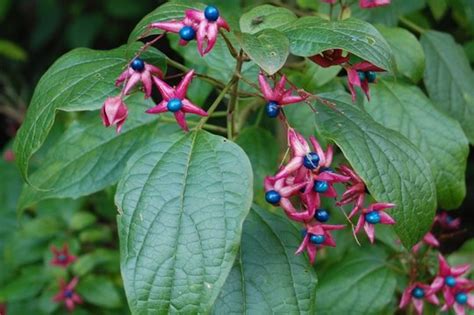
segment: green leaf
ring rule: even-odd
[[[94,251],[80,256],[77,260],[72,267],[73,273],[81,277],[89,273],[93,270],[100,268],[101,270],[106,269],[111,269],[118,272],[119,258],[119,254],[117,250],[109,250],[100,248]]]
[[[257,127],[251,127],[245,129],[241,132],[236,140],[236,143],[241,146],[249,158],[252,166],[254,176],[255,202],[259,202],[262,206],[267,204],[264,198],[264,191],[263,182],[265,177],[275,172],[278,168],[278,148],[276,139],[270,132],[265,129]]]
[[[291,81],[292,83],[310,93],[314,93],[321,92],[321,87],[325,85],[337,77],[338,73],[342,70],[340,66],[333,66],[324,68],[313,62],[309,60],[306,60],[302,68],[292,70],[285,69],[285,72]]]
[[[391,28],[380,25],[377,28],[388,42],[393,51],[397,67],[397,73],[401,74],[416,83],[422,78],[425,66],[425,59],[423,49],[415,36],[407,30],[400,28]]]
[[[471,144],[474,144],[474,101],[474,94],[473,90],[474,82],[474,75],[462,47],[455,42],[451,35],[433,31],[427,31],[421,37],[421,43],[425,51],[426,61],[426,67],[424,77],[424,81],[430,97],[438,108],[460,122],[463,129]]]
[[[11,162],[7,162],[3,159],[0,159],[0,172],[2,180],[0,182],[0,214],[6,214],[15,212],[17,202],[20,195],[22,184],[22,180],[19,172],[16,166]],[[2,157],[4,155],[0,153]]]
[[[45,284],[47,280],[47,275],[43,272],[42,267],[30,267],[23,270],[21,275],[17,277],[11,282],[6,285],[0,289],[0,301],[6,301],[11,302],[23,300],[30,298],[38,294],[41,290]]]
[[[370,315],[382,314],[384,309],[392,300],[395,293],[396,285],[396,275],[387,265],[385,253],[378,248],[373,247],[351,252],[342,259],[333,265],[325,272],[321,274],[316,292],[317,308],[317,314],[337,314]]]
[[[458,122],[436,110],[430,101],[419,88],[400,82],[395,82],[387,80],[381,80],[371,87],[371,101],[365,104],[366,109],[374,119],[386,127],[398,131],[410,140],[415,145],[430,164],[437,191],[438,207],[453,209],[459,207],[466,195],[465,176],[467,158],[469,151],[469,144]]]
[[[3,56],[9,59],[17,61],[26,61],[28,57],[26,51],[21,47],[15,43],[7,40],[1,40],[0,38],[0,56]]]
[[[387,42],[379,32],[369,23],[353,18],[340,21],[330,21],[314,16],[300,18],[283,29],[284,34],[287,35],[290,41],[290,50],[294,55],[306,57],[315,55],[330,49],[343,49],[382,68],[393,72],[394,68],[394,61],[391,48]]]
[[[213,314],[315,314],[315,299],[316,275],[305,255],[295,256],[295,252],[301,241],[300,231],[283,215],[272,214],[254,205],[245,221],[243,230],[241,248],[238,256],[213,309]]]
[[[69,226],[72,230],[77,231],[79,231],[94,224],[97,220],[97,218],[93,213],[84,211],[80,211],[75,213],[72,215]]]
[[[317,107],[316,120],[320,133],[337,144],[351,165],[364,181],[373,198],[379,202],[390,202],[397,205],[389,211],[396,221],[394,228],[406,248],[410,248],[421,239],[430,228],[434,218],[436,203],[436,191],[429,164],[414,145],[396,131],[390,130],[375,121],[367,114],[352,104],[348,95],[344,94],[321,95],[325,98],[334,103],[336,108],[332,108],[322,104]]]
[[[400,17],[402,16],[406,16],[424,8],[426,4],[424,0],[419,0],[415,1],[409,0],[395,0],[391,1],[390,5],[383,6],[367,9],[360,8],[358,1],[353,3],[351,6],[351,10],[353,14],[353,16],[370,22],[373,24],[383,24],[389,26],[396,26]]]
[[[185,14],[185,10],[194,8],[203,9],[204,5],[198,2],[194,1],[194,4],[190,4],[175,2],[169,2],[165,3],[157,8],[153,11],[146,15],[135,27],[132,31],[127,42],[131,43],[139,39],[143,35],[149,36],[163,33],[163,31],[158,29],[148,29],[149,25],[154,22],[177,20],[182,20]]]
[[[130,159],[117,189],[116,201],[120,214],[118,219],[121,255],[121,267],[127,295],[132,313],[137,314],[176,312],[191,313],[205,313],[209,311],[232,267],[239,245],[243,221],[249,210],[252,198],[252,173],[249,161],[242,149],[230,141],[203,131],[196,131],[186,134],[179,133],[147,144]]]
[[[267,29],[255,34],[248,34],[244,33],[240,34],[240,41],[242,48],[249,57],[266,72],[270,75],[273,75],[283,67],[289,54],[289,40],[284,34],[276,30],[271,29]]]
[[[265,5],[261,5],[254,8],[242,15],[240,19],[240,30],[245,33],[255,34],[265,29],[277,29],[279,30],[296,19],[296,15],[291,11],[287,9],[266,4]]]
[[[122,71],[124,67],[140,47],[138,43],[132,46],[122,47],[108,51],[99,51],[82,48],[76,49],[64,55],[56,61],[42,77],[35,90],[25,119],[17,135],[15,146],[17,162],[23,177],[27,179],[29,159],[41,147],[53,125],[55,118],[56,110],[71,111],[79,111],[99,109],[107,97],[120,92],[114,85],[115,80]],[[153,48],[143,55],[144,59],[153,63],[164,70],[166,66],[163,55]]]
[[[428,4],[433,16],[436,20],[440,20],[446,12],[448,8],[448,4],[447,4],[446,0],[427,0]]]
[[[100,307],[107,308],[116,308],[122,306],[122,301],[121,296],[119,292],[111,280],[106,277],[102,276],[89,275],[79,281],[77,288],[78,294],[87,302]]]
[[[175,125],[157,123],[156,117],[143,113],[146,109],[153,106],[152,100],[144,101],[142,95],[138,94],[126,99],[126,103],[130,106],[130,113],[121,133],[117,134],[113,128],[104,128],[98,113],[96,112],[74,123],[70,127],[48,153],[40,168],[30,176],[31,185],[24,186],[18,207],[22,209],[31,205],[41,200],[53,198],[76,198],[99,191],[117,182],[130,156],[145,143],[156,137],[162,138],[178,129]],[[41,190],[34,188],[39,186]]]

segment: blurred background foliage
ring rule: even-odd
[[[65,242],[79,258],[68,273],[81,277],[78,291],[87,303],[74,314],[128,314],[119,271],[118,243],[115,220],[116,211],[113,202],[114,188],[77,200],[51,200],[42,202],[17,220],[16,205],[23,183],[9,154],[12,140],[22,120],[36,83],[49,66],[62,54],[76,47],[89,47],[97,49],[111,49],[126,42],[130,32],[140,19],[164,1],[137,0],[0,0],[0,151],[4,157],[0,162],[0,304],[8,300],[8,315],[65,313],[64,309],[50,300],[58,290],[57,279],[68,278],[65,270],[49,265],[52,255],[49,250],[51,245],[62,246]],[[405,26],[411,22],[419,26],[451,33],[465,50],[470,62],[474,65],[474,0],[392,0],[393,6],[362,11],[355,6],[351,7],[352,15],[376,23]],[[474,158],[471,152],[467,175],[467,197],[462,207],[454,211],[455,215],[461,216],[467,229],[462,233],[443,243],[443,251],[452,251],[473,235],[474,179]],[[298,13],[326,8],[316,0],[260,1],[217,0],[212,2],[229,12],[229,20],[236,20],[246,7],[266,2],[293,8]],[[47,150],[61,134],[75,114],[61,113],[47,142],[32,161],[32,169],[39,163]],[[159,48],[175,60],[182,61],[182,57],[174,53],[167,41],[162,41]],[[315,82],[311,86],[323,90],[328,89],[323,75],[318,79],[315,73]],[[398,22],[402,15],[406,23]]]

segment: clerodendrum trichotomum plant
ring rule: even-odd
[[[469,266],[444,257],[437,250],[443,237],[459,230],[461,222],[440,209],[456,209],[466,195],[464,177],[469,142],[474,143],[474,80],[467,60],[450,35],[414,27],[421,39],[402,28],[373,25],[352,15],[366,17],[374,11],[400,5],[404,1],[364,0],[353,4],[343,0],[324,0],[316,6],[320,11],[292,11],[282,2],[250,6],[240,16],[241,8],[232,1],[218,1],[221,5],[202,4],[192,1],[165,3],[143,18],[133,30],[126,45],[106,52],[77,48],[56,61],[39,82],[15,145],[16,160],[26,183],[19,206],[22,210],[46,198],[76,198],[107,189],[115,191],[122,280],[132,314],[196,313],[235,314],[391,314],[396,312],[468,314],[474,307],[474,282],[469,279]],[[43,165],[29,176],[29,160],[45,141],[59,112],[79,112],[62,136],[51,148]],[[79,289],[83,275],[73,269],[63,277],[54,300],[71,310],[86,303]],[[62,269],[75,264],[77,253],[66,247],[53,247],[52,264]],[[169,43],[179,60],[173,59],[157,49]]]

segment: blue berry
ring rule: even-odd
[[[140,58],[137,57],[132,61],[130,66],[134,71],[141,72],[145,69],[145,65],[144,61]]]
[[[422,299],[425,295],[425,293],[423,289],[419,287],[415,287],[411,292],[411,294],[414,298],[418,299]]]
[[[280,111],[280,107],[279,106],[276,102],[271,101],[267,103],[265,109],[267,116],[271,118],[275,118],[279,115]]]
[[[358,71],[359,80],[361,81],[361,82],[366,80],[366,73],[362,71]]]
[[[310,242],[316,245],[320,245],[320,244],[324,243],[325,239],[325,236],[320,234],[314,234],[310,236]]]
[[[450,223],[455,219],[452,217],[453,216],[447,215],[445,219],[446,223],[450,224],[448,223]]]
[[[455,299],[458,304],[463,305],[467,303],[468,299],[468,298],[467,294],[463,292],[460,292],[456,294]]]
[[[365,75],[367,79],[368,82],[371,83],[375,82],[376,78],[376,73],[373,71],[369,71],[365,73]]]
[[[196,35],[196,33],[194,29],[190,26],[185,26],[179,31],[179,35],[182,40],[186,41],[190,41],[194,39]]]
[[[67,255],[62,254],[58,255],[58,260],[62,262],[66,261],[67,257],[65,256]]]
[[[318,154],[314,152],[310,152],[310,153],[304,156],[303,164],[306,168],[311,169],[315,169],[318,167],[320,158],[319,158]]]
[[[456,279],[452,276],[447,276],[445,279],[445,284],[450,287],[454,287],[456,284]]]
[[[317,209],[314,217],[317,221],[322,222],[326,222],[328,221],[330,217],[329,213],[326,209],[322,209],[321,207],[321,209]]]
[[[325,193],[329,188],[329,184],[325,181],[315,181],[314,184],[313,190],[316,192],[321,193]]]
[[[219,17],[219,12],[217,8],[214,6],[210,5],[206,7],[204,11],[205,18],[209,21],[213,22],[217,20]]]
[[[276,204],[281,200],[281,196],[278,192],[274,190],[271,190],[267,192],[266,191],[265,198],[267,202],[272,204]]]
[[[182,103],[180,99],[176,98],[173,98],[169,100],[167,104],[167,109],[171,112],[175,112],[179,111],[182,107],[183,104]]]
[[[365,219],[368,223],[372,224],[376,224],[380,223],[381,220],[380,215],[378,211],[372,211],[370,212],[365,214]]]
[[[302,228],[300,232],[302,237],[305,237],[307,233],[307,229],[303,228],[303,230]]]
[[[64,293],[64,297],[68,298],[72,298],[73,294],[73,291],[71,290],[65,290]]]

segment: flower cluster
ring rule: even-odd
[[[440,253],[438,259],[439,264],[438,273],[430,285],[417,282],[412,283],[404,290],[399,307],[404,308],[412,303],[418,315],[423,314],[424,302],[425,300],[430,303],[436,305],[440,304],[437,294],[442,293],[444,303],[441,309],[443,312],[452,308],[457,315],[465,315],[465,308],[474,309],[474,294],[470,293],[474,290],[474,282],[461,276],[468,272],[471,266],[467,264],[451,267]]]
[[[123,97],[130,94],[134,87],[141,84],[146,98],[151,97],[153,85],[157,87],[163,100],[146,112],[150,114],[158,114],[172,111],[178,124],[183,130],[188,131],[188,127],[185,118],[185,114],[194,114],[207,117],[207,112],[192,103],[186,98],[187,90],[194,74],[194,70],[187,72],[182,80],[176,87],[172,87],[163,80],[163,71],[155,66],[146,62],[137,55],[115,81],[115,86],[123,86],[120,94],[106,99],[101,111],[102,123],[107,127],[115,125],[119,133],[128,116],[128,109]],[[227,22],[221,17],[216,7],[209,5],[202,11],[191,9],[185,11],[185,16],[182,20],[178,20],[154,22],[149,25],[149,29],[160,29],[165,31],[180,34],[180,44],[184,45],[196,38],[198,45],[198,49],[201,55],[207,54],[215,45],[220,27],[230,31]]]
[[[351,62],[351,56],[349,53],[344,56],[344,52],[340,49],[334,49],[332,50],[328,50],[316,55],[310,57],[311,60],[322,67],[328,67],[336,65],[342,66],[346,70],[347,74],[348,86],[352,96],[352,100],[355,101],[356,95],[355,87],[360,87],[363,91],[368,99],[370,100],[370,94],[369,83],[373,83],[376,82],[376,72],[382,72],[384,70],[374,65],[367,61],[361,61]]]
[[[83,302],[80,296],[75,292],[75,288],[79,280],[76,276],[67,284],[64,279],[61,278],[59,281],[59,292],[53,297],[53,301],[57,303],[63,303],[69,311],[73,311],[76,304],[82,304]],[[53,245],[51,248],[51,251],[54,257],[50,260],[51,265],[63,268],[67,268],[76,261],[77,257],[73,255],[69,252],[69,248],[67,244],[64,244],[62,248],[60,249]]]
[[[180,38],[179,45],[185,45],[190,41],[196,39],[199,53],[203,56],[212,50],[217,40],[218,32],[221,27],[230,32],[230,29],[227,23],[220,15],[219,11],[215,6],[209,5],[202,11],[191,9],[185,11],[185,16],[182,20],[162,21],[153,23],[148,27],[155,29],[160,29],[165,31],[179,34]]]
[[[315,137],[310,136],[311,147],[304,137],[293,129],[288,128],[288,140],[291,156],[287,164],[281,168],[274,176],[266,177],[264,182],[266,201],[274,205],[278,205],[282,208],[289,219],[299,222],[304,225],[303,234],[303,240],[296,253],[307,252],[311,263],[313,263],[318,249],[328,245],[332,247],[336,245],[330,231],[343,229],[345,225],[334,225],[325,223],[330,219],[329,212],[321,207],[321,197],[337,198],[337,193],[334,184],[339,183],[346,183],[348,188],[339,202],[340,205],[354,202],[355,206],[351,213],[351,217],[360,211],[361,212],[357,226],[357,233],[363,226],[372,243],[374,239],[374,225],[378,223],[389,224],[396,223],[384,210],[394,206],[393,204],[381,203],[375,203],[363,209],[363,202],[366,191],[364,183],[349,166],[341,166],[340,173],[331,168],[333,149],[329,144],[325,152]]]

